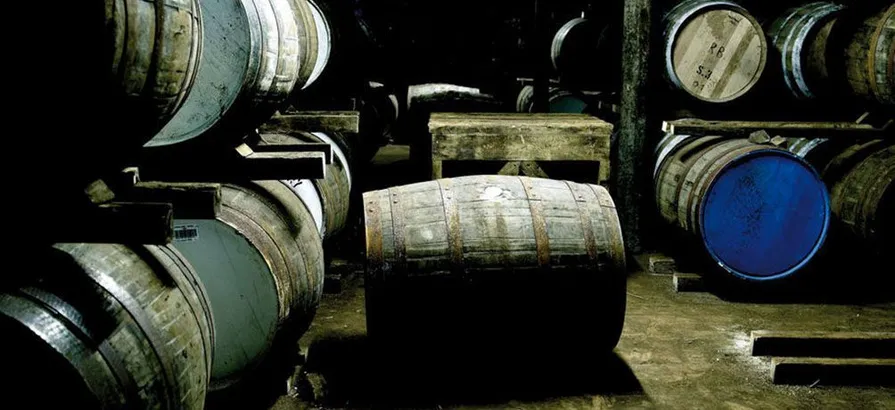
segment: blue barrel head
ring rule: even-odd
[[[702,200],[700,223],[704,243],[709,253],[725,270],[740,278],[755,281],[767,281],[785,278],[795,273],[810,261],[824,243],[830,223],[830,201],[828,191],[818,174],[809,164],[790,153],[781,150],[770,149],[750,152],[734,160],[720,171]]]

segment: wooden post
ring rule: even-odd
[[[646,209],[642,203],[646,199],[647,171],[650,167],[646,166],[647,150],[646,144],[650,113],[647,102],[652,15],[652,0],[624,0],[622,70],[621,110],[616,158],[617,162],[615,199],[618,204],[625,241],[630,252],[637,252],[641,251],[640,223],[642,210]]]

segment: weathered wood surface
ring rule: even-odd
[[[225,184],[222,189],[222,211],[216,221],[180,219],[176,221],[179,228],[193,231],[174,244],[191,262],[208,290],[216,328],[212,374],[212,389],[219,390],[233,386],[250,374],[267,358],[271,346],[279,340],[294,342],[309,326],[321,298],[324,272],[321,241],[312,219],[296,195],[280,181],[264,181],[237,185]]]
[[[845,385],[886,386],[895,386],[895,359],[842,359],[820,358],[773,358],[772,363],[773,368],[771,377],[774,384],[801,385],[810,385],[821,384],[826,386]]]
[[[170,121],[146,146],[159,147],[183,143],[201,137],[216,141],[236,141],[270,117],[293,90],[299,74],[299,40],[297,22],[290,0],[248,0],[237,2],[200,1],[204,32],[201,56],[195,82],[183,105]]]
[[[299,7],[302,13],[310,13],[306,15],[302,14],[302,20],[306,25],[306,30],[314,30],[313,37],[309,36],[309,46],[314,48],[309,50],[309,65],[307,70],[302,70],[302,84],[300,88],[304,89],[315,83],[321,76],[324,72],[330,59],[333,45],[332,41],[333,35],[329,20],[324,11],[317,3],[312,0],[295,0],[296,3],[307,2],[307,9]]]
[[[436,163],[447,160],[549,161],[600,161],[600,174],[597,179],[602,183],[610,179],[610,136],[613,130],[612,124],[586,115],[572,114],[467,114],[433,113],[429,123],[429,130],[432,136],[432,160]],[[440,178],[440,174],[433,170],[433,177]]]
[[[290,143],[271,143],[262,141],[262,142],[251,147],[254,152],[280,153],[287,152],[321,152],[324,154],[324,158],[326,165],[332,164],[333,158],[333,153],[332,146],[327,143],[298,143],[294,144]]]
[[[326,177],[326,152],[284,152],[280,150],[273,152],[255,152],[249,145],[243,144],[235,149],[229,156],[193,162],[179,161],[173,165],[158,158],[141,165],[140,172],[141,178],[146,181],[195,182],[226,182],[252,180],[264,180],[322,178]]]
[[[844,53],[847,81],[850,89],[855,95],[887,105],[895,105],[895,5],[890,5],[880,10],[880,12],[866,19],[853,35]]]
[[[561,78],[563,83],[571,85],[576,88],[618,89],[621,78],[619,64],[606,64],[607,61],[619,61],[621,50],[620,26],[616,24],[610,24],[608,19],[596,15],[592,17],[579,17],[568,21],[555,33],[550,48],[550,56],[553,67]]]
[[[306,0],[291,0],[297,22],[297,28],[299,40],[299,72],[296,84],[296,90],[300,90],[309,84],[309,80],[316,64],[318,57],[319,42],[316,21],[312,13],[310,3]]]
[[[352,177],[347,157],[338,145],[324,133],[305,134],[306,140],[315,141],[319,144],[328,144],[335,154],[335,161],[327,166],[326,175],[322,178],[310,180],[304,180],[290,179],[285,182],[296,191],[306,206],[314,206],[308,202],[309,198],[299,189],[299,185],[305,183],[312,184],[317,192],[320,203],[323,220],[321,234],[326,240],[335,236],[343,230],[347,222],[349,210],[352,185]],[[262,140],[270,142],[286,142],[294,144],[300,144],[304,142],[300,139],[283,135],[261,135]]]
[[[764,130],[774,136],[778,135],[795,138],[831,138],[848,136],[866,138],[880,138],[891,128],[891,123],[883,128],[877,128],[869,124],[859,124],[851,122],[777,122],[755,121],[711,121],[695,119],[679,119],[681,120],[667,121],[663,122],[662,131],[678,135],[718,135],[740,137],[748,136],[754,132]]]
[[[728,1],[688,0],[680,3],[666,15],[664,36],[665,74],[673,86],[700,100],[717,103],[731,101],[743,95],[755,86],[763,73],[767,58],[767,41],[760,25],[747,11],[737,4]]]
[[[41,240],[51,243],[57,242],[94,243],[126,243],[163,245],[171,242],[173,233],[173,209],[171,204],[161,203],[110,202],[76,212],[67,211],[50,217],[56,221]]]
[[[322,111],[318,112],[304,112],[274,115],[269,121],[260,127],[261,132],[267,134],[284,134],[289,135],[298,131],[309,132],[340,133],[357,134],[359,131],[360,113],[355,111]]]
[[[802,357],[855,358],[895,358],[895,333],[891,332],[811,332],[789,331],[752,331],[752,356]]]
[[[592,349],[600,351],[616,345],[623,320],[625,253],[620,226],[613,201],[604,187],[562,181],[502,176],[478,176],[439,180],[364,194],[367,256],[367,315],[370,334],[381,336],[392,331],[414,333],[416,325],[407,317],[419,315],[422,324],[427,316],[445,313],[450,323],[474,323],[478,318],[465,316],[466,306],[477,306],[474,313],[507,324],[530,318],[529,326],[545,315],[563,323],[570,320],[593,333],[586,338]],[[502,303],[508,304],[492,311],[475,304]],[[475,289],[492,287],[492,292],[475,293]],[[419,298],[424,305],[402,303]],[[578,306],[581,310],[570,309],[570,304]],[[526,315],[532,310],[538,310],[530,317]],[[592,323],[595,329],[580,323]]]
[[[862,161],[843,177],[831,186],[831,202],[833,214],[847,232],[871,245],[877,252],[888,252],[895,243],[895,229],[891,224],[895,219],[895,148],[895,144],[880,149]]]
[[[830,85],[827,57],[828,40],[842,6],[832,3],[816,2],[787,10],[783,15],[773,22],[768,32],[768,36],[782,58],[783,78],[786,86],[796,98],[813,98],[827,91]]]
[[[173,205],[173,214],[175,218],[208,219],[215,219],[221,207],[220,184],[200,183],[139,182],[122,195],[132,202],[144,202],[169,203]]]
[[[702,276],[697,274],[675,272],[672,278],[672,282],[674,291],[679,293],[698,292],[705,292],[706,288],[704,280]]]
[[[650,96],[650,79],[655,71],[650,62],[652,51],[653,28],[659,6],[654,7],[653,0],[625,0],[623,15],[622,58],[622,85],[620,99],[619,134],[616,153],[610,157],[618,160],[613,192],[619,204],[627,248],[633,252],[639,252],[641,248],[641,215],[644,211],[643,200],[648,194],[649,178],[646,169],[648,155],[646,145],[648,130],[654,121],[652,109],[647,103],[653,100]]]
[[[8,319],[3,322],[4,345],[25,355],[29,359],[9,363],[7,369],[26,379],[36,372],[46,372],[46,368],[16,368],[16,364],[31,366],[35,363],[55,362],[62,365],[56,370],[73,369],[53,373],[59,388],[52,393],[76,408],[106,408],[203,409],[209,377],[213,332],[209,304],[203,288],[187,261],[170,246],[132,246],[105,244],[58,244],[48,251],[42,260],[47,269],[25,274],[9,272],[16,279],[0,293],[0,315]],[[37,398],[33,402],[43,402],[47,399]],[[29,357],[29,352],[41,355]]]
[[[155,2],[108,2],[105,9],[105,19],[112,58],[111,75],[120,91],[114,98],[120,98],[122,103],[153,119],[152,128],[133,130],[143,140],[137,142],[136,147],[157,132],[175,113],[182,105],[190,90],[196,77],[202,43],[203,23],[200,17],[198,0],[164,0]]]

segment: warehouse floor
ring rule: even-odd
[[[431,391],[405,387],[407,381],[426,377],[422,375],[394,378],[394,369],[376,370],[369,358],[376,356],[366,345],[362,278],[347,281],[341,294],[326,295],[312,327],[300,343],[308,349],[308,368],[322,375],[326,382],[324,401],[327,407],[577,409],[602,408],[761,409],[795,408],[895,409],[895,389],[874,387],[829,387],[820,382],[813,387],[777,386],[770,382],[770,359],[750,356],[752,330],[867,331],[895,331],[895,302],[867,305],[754,304],[726,302],[709,293],[674,293],[670,277],[638,273],[630,278],[625,330],[614,357],[573,379],[556,374],[532,372],[521,385],[490,388],[487,394],[470,392],[441,379],[442,387]],[[316,408],[293,398],[283,397],[274,405],[275,409]],[[536,353],[526,359],[535,363],[550,352]]]

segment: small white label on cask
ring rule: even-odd
[[[174,227],[174,242],[193,242],[199,239],[199,229],[198,225],[180,225]]]

